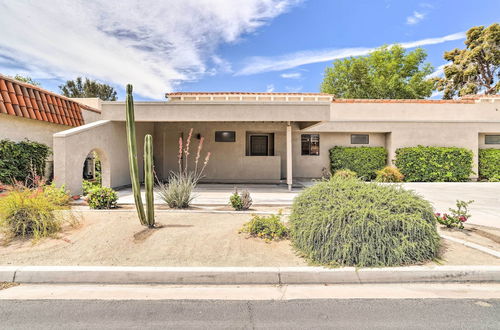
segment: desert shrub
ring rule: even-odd
[[[333,175],[334,178],[356,178],[357,176],[356,172],[353,171],[348,169],[341,169],[336,171],[335,171]]]
[[[412,264],[432,259],[436,256],[440,241],[436,228],[436,222],[431,204],[412,192],[405,190],[399,186],[363,182],[357,179],[340,179],[334,178],[328,181],[320,182],[305,190],[294,200],[290,221],[291,238],[294,245],[305,257],[316,263],[331,265],[367,267],[365,266],[394,266]]]
[[[88,194],[87,199],[90,208],[95,209],[106,209],[115,208],[117,203],[118,197],[117,193],[112,188],[104,187],[93,188]]]
[[[192,193],[196,185],[194,176],[189,173],[185,175],[172,172],[169,178],[168,183],[158,183],[158,191],[161,199],[171,208],[188,208],[195,197]]]
[[[479,149],[479,178],[484,179],[491,181],[496,182],[500,181],[500,149],[495,149],[489,148],[491,149]]]
[[[230,205],[236,210],[248,210],[251,206],[253,202],[249,192],[245,190],[240,193],[239,194],[236,188],[235,191],[230,197]]]
[[[83,196],[87,196],[90,191],[96,188],[102,187],[99,181],[82,180],[82,192]]]
[[[247,233],[251,236],[262,238],[268,240],[278,240],[286,238],[288,235],[288,228],[284,224],[281,219],[281,212],[278,214],[274,214],[267,216],[263,216],[253,215],[253,218],[248,222],[244,224],[240,231],[240,232]]]
[[[432,147],[419,146],[415,147],[401,148],[396,150],[396,165],[405,177],[405,181],[414,182],[435,182],[439,181],[454,182],[467,181],[472,173],[472,160],[473,156],[472,151],[464,148],[448,147]]]
[[[450,214],[446,213],[442,214],[438,213],[435,213],[435,217],[437,222],[449,228],[456,227],[460,229],[464,228],[464,224],[470,217],[468,206],[475,201],[472,200],[465,202],[466,201],[456,200],[456,209],[450,208]]]
[[[387,157],[387,151],[382,147],[343,147],[337,146],[330,149],[330,164],[332,173],[338,170],[344,169],[348,169],[355,172],[361,178],[368,180],[375,178],[375,171],[382,169],[386,165]]]
[[[61,188],[56,187],[54,183],[50,184],[52,185],[46,185],[42,187],[41,188],[46,197],[55,205],[60,206],[66,206],[70,203],[71,197],[69,193],[65,188],[64,186],[60,187]]]
[[[392,166],[387,166],[381,170],[377,171],[376,172],[376,177],[375,181],[380,182],[402,182],[404,178],[404,176],[396,167]]]
[[[18,236],[37,239],[51,235],[57,232],[61,229],[61,220],[56,216],[55,211],[59,208],[51,200],[49,196],[41,189],[15,189],[0,199],[0,225],[9,233],[13,236]]]
[[[10,184],[13,180],[30,183],[28,180],[32,176],[33,172],[38,176],[44,176],[45,168],[46,161],[50,153],[49,147],[43,144],[27,140],[19,142],[15,142],[5,139],[0,141],[0,182]]]

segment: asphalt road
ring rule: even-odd
[[[181,329],[188,328],[217,329],[221,328],[232,329],[273,328],[308,329],[328,328],[357,329],[395,328],[400,329],[500,329],[500,300],[429,299],[382,300],[376,299],[351,299],[347,300],[299,300],[277,301],[169,300],[154,301],[142,300],[136,301],[74,300],[8,300],[0,301],[0,329],[123,329],[136,328],[140,329],[161,328]]]

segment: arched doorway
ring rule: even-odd
[[[92,187],[100,186],[110,187],[110,168],[108,158],[102,150],[98,149],[92,149],[87,155],[84,160],[82,166],[82,187],[85,195]]]

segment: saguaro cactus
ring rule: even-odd
[[[146,202],[147,208],[146,210],[147,224],[149,227],[153,227],[155,223],[154,212],[154,194],[153,190],[154,186],[153,163],[153,146],[152,137],[150,134],[146,134],[144,142],[144,172],[146,196]]]
[[[142,225],[153,227],[154,225],[154,206],[153,183],[153,156],[152,137],[148,134],[145,138],[145,147],[144,162],[146,189],[146,198],[148,205],[148,213],[146,218],[141,196],[137,156],[135,125],[134,106],[132,93],[133,87],[129,83],[126,88],[126,123],[127,139],[130,174],[134,199],[139,219]]]

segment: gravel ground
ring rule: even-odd
[[[244,234],[238,234],[238,230],[251,218],[251,214],[209,213],[195,213],[164,211],[157,211],[157,222],[164,227],[158,229],[148,230],[140,225],[134,210],[127,209],[107,211],[84,211],[80,209],[72,212],[80,219],[80,224],[75,227],[68,226],[55,238],[44,239],[36,243],[30,241],[17,239],[0,246],[0,265],[94,265],[125,266],[306,266],[307,262],[296,255],[289,241],[270,242],[248,237]],[[440,264],[457,265],[500,265],[500,259],[456,243],[444,241]]]

